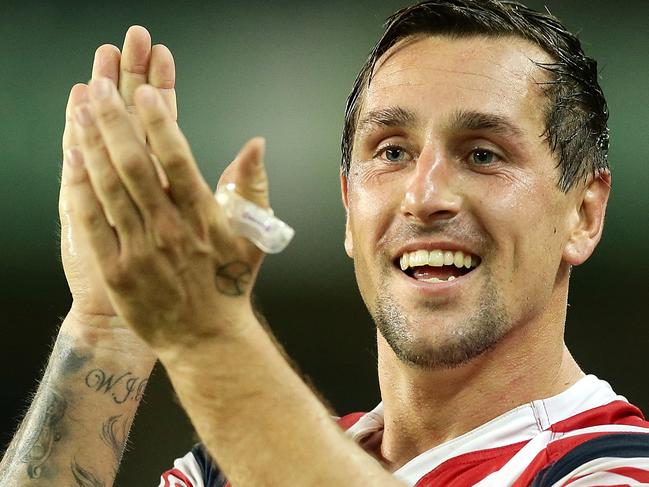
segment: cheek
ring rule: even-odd
[[[492,238],[499,256],[495,265],[519,273],[522,279],[547,278],[557,271],[561,259],[563,243],[562,239],[563,225],[561,216],[563,209],[557,195],[558,190],[550,186],[554,181],[533,182],[524,185],[516,184],[503,188],[493,188],[487,193],[489,196],[477,200],[476,211],[479,221],[483,222],[486,231]],[[518,280],[513,275],[512,280]]]
[[[362,185],[351,183],[349,190],[349,218],[351,230],[353,236],[355,252],[360,251],[375,253],[379,251],[382,240],[398,212],[400,204],[398,197],[398,191],[395,186],[387,188],[379,185]]]

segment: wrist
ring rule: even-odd
[[[59,332],[72,338],[81,346],[96,351],[104,351],[118,356],[125,356],[132,359],[136,359],[144,365],[148,365],[152,368],[156,360],[155,356],[148,346],[124,324],[123,320],[119,316],[111,315],[96,315],[84,313],[76,309],[74,303],[61,325]]]
[[[208,323],[196,323],[188,327],[193,333],[187,333],[182,337],[155,344],[154,349],[155,354],[170,374],[175,370],[189,370],[195,368],[213,367],[215,363],[215,358],[227,354],[243,345],[248,344],[257,337],[267,335],[255,314],[251,305],[248,301],[245,305],[240,305],[227,309],[219,308],[219,312],[212,314]]]

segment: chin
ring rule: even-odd
[[[491,299],[486,296],[482,303],[474,307],[471,315],[454,318],[446,317],[442,320],[431,320],[434,310],[426,317],[415,317],[401,308],[391,299],[380,298],[376,300],[372,315],[379,331],[400,361],[411,366],[429,369],[459,367],[478,357],[495,346],[505,337],[512,327],[512,320],[499,299]]]

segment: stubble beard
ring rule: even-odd
[[[480,299],[471,314],[464,319],[451,325],[450,329],[440,329],[440,340],[430,338],[431,328],[435,327],[435,306],[430,305],[430,319],[425,323],[420,323],[409,317],[384,286],[378,291],[372,316],[379,331],[401,362],[424,369],[454,368],[467,363],[496,345],[512,327],[510,316],[496,288],[491,280],[487,279],[480,294]]]

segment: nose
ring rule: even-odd
[[[457,185],[455,180],[452,161],[449,161],[447,155],[431,146],[424,147],[417,160],[413,171],[410,175],[402,202],[401,207],[402,214],[409,219],[414,220],[418,223],[429,224],[435,221],[450,220],[459,212],[461,205],[461,196],[455,189]]]

